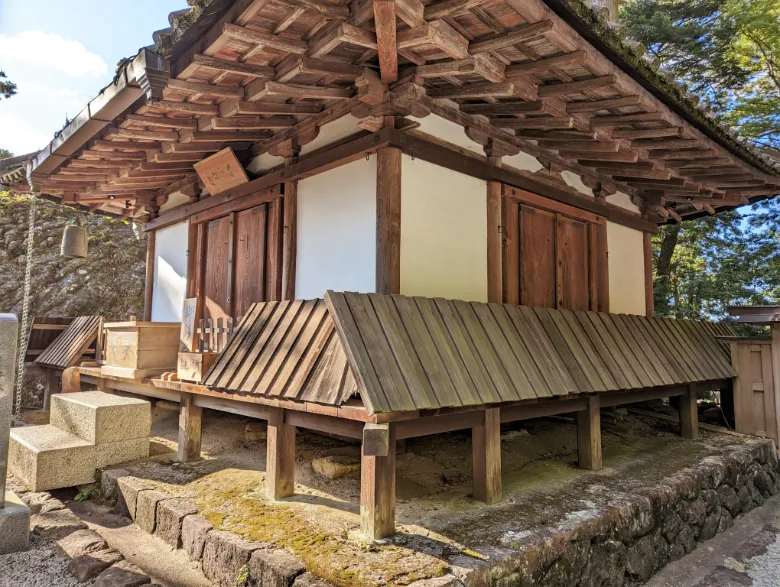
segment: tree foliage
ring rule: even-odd
[[[12,153],[6,149],[0,148],[0,160],[7,159],[14,157]]]
[[[4,71],[0,70],[0,98],[9,98],[17,93],[17,89],[16,84],[10,81],[7,77]]]
[[[651,53],[683,80],[722,117],[761,146],[780,147],[780,1],[771,0],[629,0],[621,7],[621,22],[628,27],[632,36],[646,45]],[[655,306],[659,315],[693,318],[723,318],[729,304],[776,303],[780,298],[780,206],[774,201],[768,201],[716,216],[664,226],[654,238]]]

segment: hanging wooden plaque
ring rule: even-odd
[[[232,149],[229,147],[193,165],[195,170],[212,196],[248,182],[249,178]]]
[[[184,300],[183,306],[180,341],[181,339],[180,351],[196,351],[196,326],[199,313],[199,298],[188,298]]]

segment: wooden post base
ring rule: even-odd
[[[276,409],[272,411],[268,422],[267,441],[266,488],[266,496],[272,500],[278,500],[294,495],[295,469],[296,428],[289,424],[285,423],[285,417],[284,410]]]
[[[396,474],[395,426],[389,423],[386,427],[386,439],[380,443],[376,442],[377,433],[375,424],[369,436],[365,430],[362,448],[361,469],[361,536],[370,539],[382,539],[395,533],[395,499]],[[384,453],[384,457],[366,453]],[[376,450],[379,445],[382,449]]]
[[[696,439],[699,437],[698,415],[697,406],[697,396],[695,388],[691,386],[685,395],[680,396],[680,433],[683,438]]]
[[[77,367],[71,367],[64,370],[62,374],[62,393],[74,393],[81,392],[81,386],[80,373]]]
[[[603,468],[600,415],[600,399],[597,395],[586,398],[587,410],[577,412],[577,423],[579,467],[588,470],[599,470]]]
[[[189,393],[182,393],[179,414],[178,453],[177,459],[182,462],[191,462],[199,459],[201,455],[202,429],[202,408],[194,405],[194,395]]]
[[[496,503],[502,499],[502,477],[500,431],[500,408],[489,408],[484,411],[484,420],[482,425],[472,428],[473,476],[473,495],[476,500],[489,504]]]

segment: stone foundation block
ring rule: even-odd
[[[157,511],[157,521],[155,534],[175,549],[181,548],[182,524],[185,517],[197,513],[197,508],[195,504],[185,499],[178,499],[165,499],[158,504]]]
[[[135,523],[138,527],[150,534],[154,532],[156,525],[158,504],[168,496],[158,491],[152,490],[139,492],[137,501]]]
[[[296,577],[305,572],[305,564],[298,557],[281,550],[257,550],[252,553],[248,564],[250,575],[250,585],[260,587],[291,587]]]
[[[99,551],[108,549],[108,545],[104,539],[96,532],[89,529],[77,531],[59,540],[57,544],[65,553],[70,559],[83,555]]]
[[[151,484],[145,480],[130,476],[121,477],[117,480],[118,492],[118,504],[121,512],[124,513],[134,520],[136,516],[137,499],[140,492],[152,489]]]
[[[11,431],[9,458],[9,468],[11,472],[29,486],[32,491],[37,492],[92,483],[94,479],[95,467],[95,447],[82,439],[50,425],[16,428]]]
[[[203,556],[203,569],[205,576],[219,587],[234,587],[240,574],[249,561],[251,554],[261,546],[246,540],[235,534],[228,532],[213,530],[207,535]]]
[[[192,561],[198,561],[203,557],[203,553],[208,533],[212,531],[213,527],[209,522],[197,515],[189,515],[184,518],[182,522],[181,540],[183,549],[185,550]]]
[[[84,582],[94,578],[106,569],[123,560],[122,556],[119,552],[112,549],[107,549],[99,551],[81,555],[71,559],[68,564],[68,571],[80,582]]]
[[[100,484],[100,491],[102,499],[109,504],[116,504],[119,496],[118,489],[118,478],[129,476],[129,471],[122,469],[112,469],[110,470],[104,470],[101,475]]]
[[[50,424],[68,432],[92,444],[100,444],[149,437],[151,426],[151,405],[148,401],[109,394],[98,391],[52,395],[51,406]]]
[[[315,576],[308,573],[306,573],[296,578],[295,582],[293,584],[294,587],[333,587],[331,584]]]
[[[37,535],[46,538],[54,540],[59,540],[77,531],[87,529],[87,526],[76,516],[70,510],[59,510],[56,511],[33,515],[30,521],[32,531]]]
[[[25,551],[29,549],[30,511],[26,505],[12,492],[5,492],[5,506],[0,511],[0,555]]]
[[[462,587],[463,583],[452,575],[445,575],[445,576],[421,580],[410,584],[408,587]]]
[[[149,454],[149,437],[115,442],[109,442],[96,445],[95,466],[96,469],[102,469],[106,467],[135,460],[148,458]]]
[[[97,578],[95,583],[95,587],[137,587],[151,583],[151,579],[138,567],[124,560],[122,560],[100,573]]]

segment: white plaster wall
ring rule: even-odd
[[[251,173],[258,174],[265,172],[284,163],[284,157],[274,156],[267,153],[264,153],[253,158],[247,168]]]
[[[645,287],[644,246],[642,232],[611,222],[607,222],[607,229],[608,243],[610,312],[632,314],[646,315]]]
[[[169,195],[167,201],[160,208],[159,212],[162,213],[182,205],[189,203],[189,196],[177,191]]]
[[[324,125],[320,128],[318,136],[311,142],[305,145],[301,149],[301,154],[308,153],[359,132],[363,130],[359,125],[361,120],[351,115],[347,115]]]
[[[328,289],[369,293],[376,291],[376,157],[372,155],[369,161],[362,159],[349,164],[300,181],[298,185],[298,232],[296,272],[296,299],[321,298]]]
[[[483,302],[487,301],[487,219],[485,182],[420,160],[413,160],[404,154],[402,166],[401,249],[400,255],[401,293],[407,295],[437,297]]]
[[[534,173],[544,168],[544,166],[535,157],[524,152],[521,152],[516,155],[503,157],[502,162],[503,166],[508,166],[527,171],[534,172]]]
[[[562,171],[561,176],[564,180],[569,186],[586,195],[593,197],[593,190],[587,187],[582,181],[580,176],[572,172],[568,171]]]
[[[632,203],[630,196],[622,192],[616,192],[616,193],[606,198],[607,202],[608,202],[635,213],[640,213],[640,209]]]
[[[186,296],[187,274],[187,258],[188,224],[184,222],[156,231],[154,278],[152,302],[152,321],[159,322],[179,322],[182,318],[182,310],[183,302]]]
[[[416,130],[420,131],[453,144],[459,147],[464,148],[484,156],[483,146],[475,142],[468,138],[463,127],[433,114],[422,118],[415,118],[413,119],[421,124]]]

